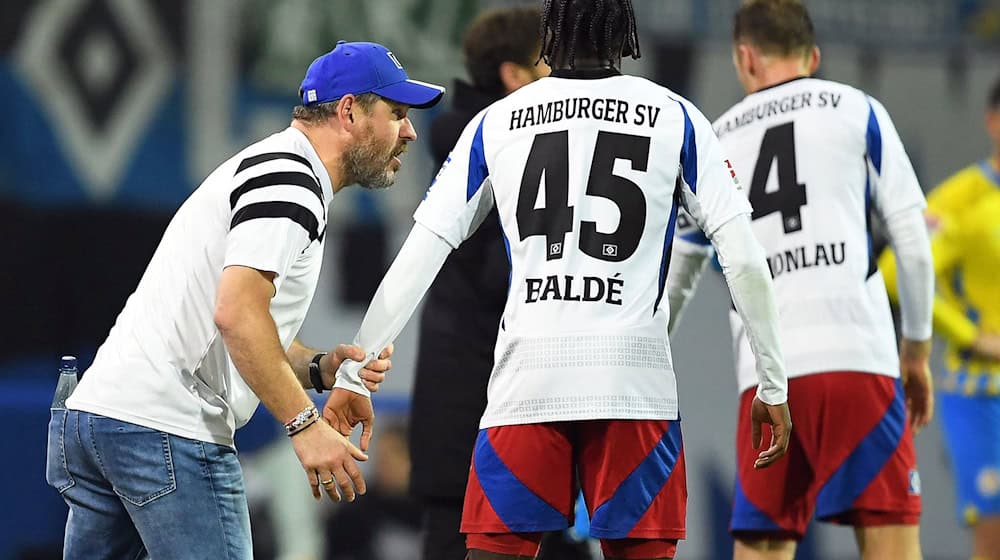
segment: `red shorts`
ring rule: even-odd
[[[789,379],[789,404],[794,427],[787,455],[769,468],[754,471],[753,462],[760,450],[753,450],[751,438],[750,407],[756,390],[748,390],[742,395],[737,430],[737,476],[731,532],[739,538],[777,538],[802,539],[813,513],[819,520],[859,527],[886,525],[917,525],[921,510],[920,487],[912,436],[907,417],[901,381],[886,376],[852,372],[829,372]],[[770,427],[764,425],[762,450],[770,440]]]
[[[678,540],[685,537],[686,487],[682,440],[679,421],[627,420],[597,420],[504,426],[480,430],[474,450],[461,526],[469,548],[505,554],[535,555],[541,532],[561,530],[569,527],[577,479],[591,518],[590,535],[601,539],[606,555],[621,558],[674,557]]]

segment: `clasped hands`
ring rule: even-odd
[[[344,436],[349,438],[356,424],[362,424],[360,447],[361,451],[367,451],[372,436],[374,423],[374,412],[370,397],[344,388],[334,387],[323,408],[322,413],[324,420]],[[358,374],[365,387],[371,392],[377,392],[381,383],[385,380],[387,371],[391,368],[391,358],[394,348],[391,342],[377,357],[365,364]],[[347,360],[362,362],[366,359],[366,352],[357,345],[339,345],[320,363],[324,377],[336,378],[337,372]]]

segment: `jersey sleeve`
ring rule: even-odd
[[[684,118],[684,138],[680,156],[680,164],[682,199],[684,207],[698,228],[709,238],[724,224],[738,215],[751,213],[752,209],[739,183],[734,169],[726,157],[722,146],[709,122],[699,110],[691,104],[683,100],[679,102]]]
[[[227,235],[224,267],[237,265],[275,273],[278,279],[286,275],[297,257],[314,241],[318,240],[325,233],[326,219],[323,192],[317,179],[305,165],[298,169],[298,164],[290,162],[288,167],[275,171],[273,166],[252,166],[245,168],[242,163],[233,178],[234,187],[229,196],[230,229]],[[261,173],[260,169],[268,169],[273,171]]]
[[[476,231],[494,204],[492,189],[489,181],[490,175],[484,148],[483,129],[487,108],[469,122],[449,156],[443,164],[414,215],[416,221],[448,242],[455,249]]]
[[[866,131],[866,155],[869,166],[870,190],[869,197],[884,220],[898,212],[912,208],[925,208],[926,202],[917,177],[897,131],[887,111],[877,100],[869,97],[869,113]]]
[[[335,386],[368,396],[370,393],[357,373],[398,335],[409,320],[423,296],[429,288],[452,250],[446,241],[417,222],[411,231],[379,286],[353,342],[367,351],[365,362],[344,361],[338,370]]]

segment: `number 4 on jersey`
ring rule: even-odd
[[[766,131],[762,140],[749,191],[749,199],[753,208],[752,219],[756,220],[775,212],[780,212],[785,234],[802,230],[801,209],[807,202],[805,183],[798,183],[794,136],[794,122],[788,123],[770,128]],[[776,159],[777,166],[778,190],[768,193],[766,189],[767,180]]]

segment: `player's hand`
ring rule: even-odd
[[[352,502],[357,494],[366,494],[366,485],[363,476],[355,461],[366,461],[368,456],[351,443],[348,439],[322,421],[318,421],[291,437],[292,446],[307,475],[315,499],[321,499],[320,488],[324,489],[332,501],[339,502],[343,499]]]
[[[995,361],[1000,361],[1000,334],[988,333],[980,333],[971,348],[974,353],[984,358]]]
[[[385,380],[387,371],[391,370],[391,362],[390,358],[394,350],[394,346],[392,342],[385,348],[384,348],[377,358],[370,361],[365,366],[358,374],[370,392],[377,392],[381,383]]]
[[[363,451],[367,451],[372,435],[375,415],[370,398],[346,389],[334,388],[325,405],[322,412],[324,419],[337,431],[345,436],[349,437],[356,425],[360,422],[363,428],[359,447]]]
[[[934,402],[933,386],[929,363],[932,343],[930,339],[922,342],[903,338],[900,347],[900,358],[901,376],[903,381],[907,407],[913,432],[917,433],[930,422],[933,416]]]
[[[787,403],[776,405],[768,405],[761,401],[755,396],[751,406],[752,441],[754,449],[759,449],[762,442],[762,424],[769,424],[771,428],[771,441],[769,447],[760,453],[754,463],[754,469],[761,469],[766,468],[786,454],[789,443],[792,426],[789,409]]]
[[[346,358],[358,362],[362,362],[366,355],[363,349],[355,345],[338,345],[334,350],[321,359],[319,364],[325,386],[332,387],[335,382],[338,369]],[[359,373],[360,378],[368,390],[372,392],[377,392],[381,383],[385,380],[387,371],[391,368],[391,357],[394,348],[391,342],[381,353],[378,358],[371,360]]]

